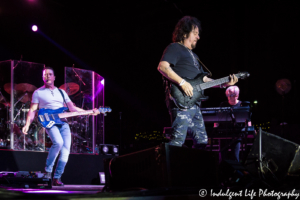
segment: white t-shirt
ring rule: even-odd
[[[63,107],[64,107],[64,101],[62,96],[57,87],[52,91],[44,86],[43,86],[34,91],[34,92],[32,96],[32,103],[38,103],[39,105],[39,109],[43,108],[50,109],[57,109]],[[71,101],[69,97],[65,91],[64,90],[60,90],[63,92],[65,99],[66,103],[67,103]]]

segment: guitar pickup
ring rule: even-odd
[[[44,115],[46,119],[46,121],[50,121],[50,119],[48,115],[48,113],[45,113]]]
[[[43,122],[44,122],[44,116],[43,115],[39,115],[40,121]]]
[[[51,114],[52,119],[55,120],[55,118],[53,114]]]

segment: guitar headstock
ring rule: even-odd
[[[240,72],[234,75],[238,76],[236,77],[240,79],[245,79],[251,75],[247,72]]]
[[[113,110],[109,107],[99,107],[99,109],[98,109],[100,113],[105,114],[108,112],[111,112]]]

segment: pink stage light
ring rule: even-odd
[[[36,32],[38,29],[39,28],[35,25],[32,26],[32,31]]]

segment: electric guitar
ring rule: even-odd
[[[64,122],[59,119],[61,118],[65,118],[82,115],[88,115],[94,113],[93,110],[89,110],[76,112],[63,112],[69,109],[66,107],[62,107],[60,108],[55,110],[42,108],[42,109],[39,110],[38,115],[38,119],[41,124],[44,128],[50,128],[55,124],[63,124]],[[112,111],[111,108],[107,107],[101,107],[97,110],[99,110],[99,112],[105,115],[106,115],[107,112],[111,112]]]
[[[193,89],[193,96],[191,97],[187,96],[181,88],[181,87],[176,84],[172,84],[170,93],[173,98],[173,100],[177,106],[183,109],[188,109],[194,106],[195,103],[200,100],[207,100],[208,98],[209,97],[205,96],[204,97],[203,90],[231,81],[229,76],[204,83],[203,81],[203,77],[207,75],[209,73],[204,73],[197,76],[193,79],[183,78],[192,85]],[[241,72],[237,74],[235,74],[236,77],[240,79],[244,79],[250,76],[251,75],[247,72]]]

